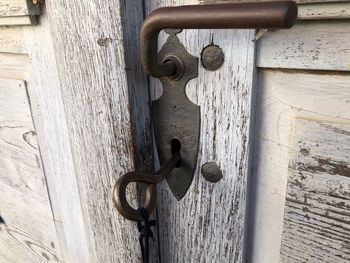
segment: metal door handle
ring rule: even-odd
[[[297,5],[292,1],[282,1],[280,2],[239,3],[229,4],[196,5],[160,8],[154,11],[147,17],[142,26],[141,33],[141,56],[143,67],[149,75],[159,78],[165,76],[172,76],[176,74],[177,68],[175,61],[169,60],[166,63],[160,64],[157,58],[157,45],[159,32],[163,29],[245,29],[267,28],[269,29],[282,28],[291,28],[295,22],[297,15]]]
[[[200,120],[200,107],[192,103],[187,97],[185,90],[188,80],[198,77],[198,58],[189,54],[176,36],[182,29],[210,29],[239,28],[243,29],[264,28],[290,28],[295,22],[297,15],[297,7],[295,3],[290,1],[277,2],[247,3],[185,6],[160,8],[151,13],[143,23],[141,31],[141,58],[144,68],[151,76],[161,78],[163,86],[163,95],[157,100],[152,102],[153,123],[159,159],[163,167],[153,176],[138,172],[128,173],[118,178],[113,191],[113,200],[120,213],[129,220],[142,220],[142,215],[128,204],[125,194],[126,187],[131,182],[139,182],[147,184],[146,199],[146,209],[150,214],[156,205],[156,189],[155,185],[165,178],[176,199],[180,200],[185,195],[191,184],[196,167],[199,142]],[[169,37],[159,53],[157,53],[157,45],[159,32],[163,29],[172,29],[167,31]],[[181,163],[180,158],[181,149]]]

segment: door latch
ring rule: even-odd
[[[189,80],[198,77],[198,58],[188,53],[176,35],[184,29],[267,29],[289,28],[294,25],[297,15],[297,5],[292,1],[283,1],[279,2],[239,3],[231,4],[197,5],[160,8],[152,12],[144,21],[141,31],[141,61],[146,72],[152,77],[160,78],[163,86],[163,95],[157,100],[152,102],[152,113],[156,144],[160,163],[165,165],[154,175],[149,175],[139,172],[128,173],[118,178],[113,191],[113,200],[119,212],[128,219],[137,221],[142,218],[139,212],[131,207],[126,200],[125,193],[127,185],[131,182],[139,182],[147,184],[146,199],[145,207],[150,214],[156,206],[156,184],[165,179],[175,197],[178,201],[185,195],[191,184],[196,167],[200,133],[200,107],[192,103],[186,96],[185,87]],[[157,52],[159,32],[164,29],[170,35],[158,54]]]

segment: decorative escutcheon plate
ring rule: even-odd
[[[166,177],[166,181],[177,200],[181,200],[191,185],[196,167],[200,132],[200,107],[191,102],[188,98],[185,91],[187,82],[194,78],[198,77],[198,58],[193,56],[187,52],[185,48],[180,42],[176,35],[181,30],[167,30],[166,32],[170,34],[166,42],[158,54],[159,63],[162,63],[169,58],[181,64],[182,71],[177,73],[177,78],[164,77],[160,78],[163,86],[163,93],[161,97],[152,103],[152,112],[156,143],[159,159],[161,164],[168,160],[181,144],[181,166],[172,170],[170,174]]]

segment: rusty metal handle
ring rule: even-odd
[[[130,206],[127,200],[126,195],[126,189],[129,183],[134,182],[139,182],[147,184],[146,192],[146,196],[145,207],[150,215],[156,206],[156,185],[164,179],[179,163],[181,159],[180,153],[175,153],[157,172],[152,175],[140,172],[130,172],[125,174],[118,178],[114,186],[113,193],[113,201],[117,209],[121,215],[127,219],[135,221],[142,220],[142,215],[135,209]]]
[[[141,33],[141,57],[143,66],[147,73],[153,77],[172,76],[176,74],[176,63],[170,60],[163,64],[159,64],[157,56],[157,45],[159,32],[163,29],[222,29],[229,28],[244,29],[267,28],[271,29],[282,28],[289,28],[293,26],[296,20],[297,14],[297,5],[292,1],[282,1],[278,2],[240,3],[231,4],[197,5],[159,8],[152,12],[145,20],[142,26]]]

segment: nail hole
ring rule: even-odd
[[[171,151],[172,155],[177,154],[175,153],[180,153],[181,147],[181,142],[177,139],[172,139],[171,142]],[[175,167],[178,168],[181,166],[181,160],[180,160]]]
[[[3,217],[0,216],[0,230],[2,230],[1,225],[5,225],[6,227],[5,219],[4,221]]]
[[[6,224],[5,221],[1,215],[0,218],[0,224]]]

